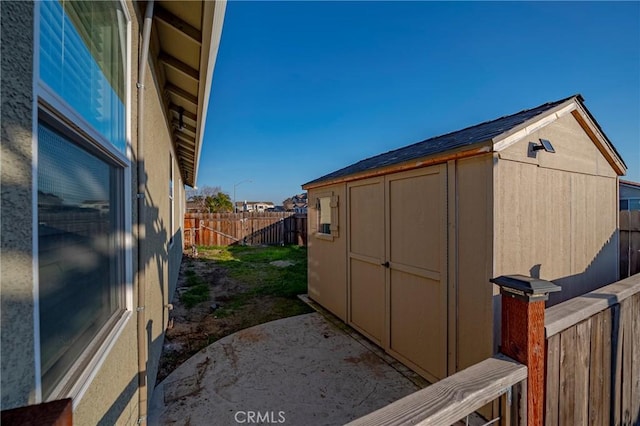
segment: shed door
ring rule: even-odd
[[[356,182],[348,186],[348,194],[349,238],[348,242],[349,282],[349,304],[348,323],[379,344],[384,347],[386,307],[385,286],[385,269],[382,265],[385,256],[384,189],[384,179],[380,178]]]
[[[428,378],[442,379],[447,376],[447,232],[446,165],[439,165],[417,171],[390,175],[386,179],[386,213],[387,231],[386,258],[389,262],[389,352],[414,366]]]
[[[349,304],[348,323],[382,346],[387,351],[431,380],[443,379],[447,374],[447,183],[446,164],[413,171],[393,174],[383,177],[354,182],[348,185],[348,218]]]

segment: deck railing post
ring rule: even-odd
[[[550,292],[560,291],[560,287],[551,282],[522,275],[511,275],[494,278],[490,281],[501,287],[502,302],[501,345],[501,352],[523,364],[527,365],[528,370],[527,391],[527,424],[538,426],[543,424],[544,411],[545,339],[544,327],[545,303]]]

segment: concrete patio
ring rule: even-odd
[[[315,313],[287,318],[246,329],[217,341],[188,360],[157,386],[152,398],[148,424],[157,425],[217,425],[282,423],[296,425],[337,425],[346,423],[384,406],[425,386],[425,381],[330,315]]]

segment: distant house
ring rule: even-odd
[[[627,181],[621,179],[619,185],[620,210],[640,210],[640,183],[638,182]]]
[[[186,212],[189,213],[201,213],[206,212],[206,210],[203,206],[201,202],[200,202],[189,200],[190,201],[186,201]]]
[[[498,348],[493,336],[499,336],[499,291],[489,280],[500,275],[521,274],[551,280],[563,287],[551,300],[552,304],[590,291],[618,280],[618,177],[625,174],[626,165],[578,94],[368,158],[302,185],[309,195],[308,234],[308,292],[310,297],[429,380],[438,380],[490,357]]]
[[[274,208],[274,202],[254,201],[244,201],[242,202],[236,202],[236,207],[237,211],[242,212],[247,212],[251,213],[258,212],[264,212]]]
[[[1,128],[2,185],[1,310],[1,410],[7,410],[71,397],[74,425],[146,425],[147,410],[156,379],[163,340],[182,256],[185,185],[195,186],[213,75],[226,7],[225,1],[53,1],[2,2],[1,48],[12,54],[2,56]],[[35,423],[68,424],[35,414]]]
[[[295,195],[286,200],[284,206],[287,211],[291,211],[297,214],[307,214],[308,203],[307,198],[307,192]]]
[[[640,183],[624,180],[620,180],[619,185],[620,219],[620,271],[621,279],[635,274],[640,273]]]

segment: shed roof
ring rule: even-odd
[[[302,186],[306,189],[331,183],[349,176],[365,174],[371,171],[428,157],[439,157],[444,153],[464,151],[480,144],[496,143],[500,140],[504,148],[506,139],[515,140],[519,137],[515,133],[541,119],[561,110],[568,112],[576,109],[573,104],[579,104],[581,110],[585,116],[585,125],[592,125],[592,131],[600,135],[604,145],[603,149],[610,151],[612,157],[624,169],[625,164],[596,121],[583,104],[583,99],[580,93],[554,102],[546,103],[542,105],[449,133],[431,138],[394,150],[365,159],[311,181]],[[497,150],[494,145],[493,150]]]

